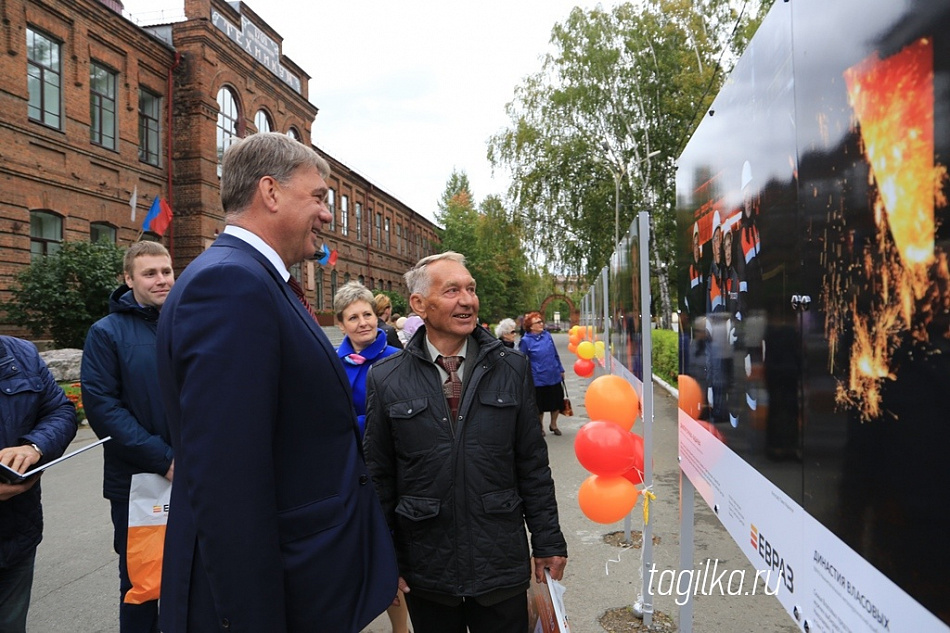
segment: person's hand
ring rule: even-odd
[[[23,483],[15,485],[0,483],[0,502],[6,501],[13,497],[29,490],[39,481],[40,475],[38,474],[31,477]]]
[[[410,592],[410,588],[403,577],[399,575],[397,584],[398,586],[398,590],[396,595],[392,603],[393,606],[398,606],[401,602],[401,595],[405,594]]]
[[[41,457],[40,453],[30,445],[21,445],[8,447],[0,450],[0,462],[14,470],[20,473],[26,472],[33,465],[39,461]]]
[[[538,583],[546,582],[544,571],[546,567],[550,571],[552,579],[559,580],[563,579],[563,574],[567,561],[567,557],[555,556],[543,558],[534,558],[535,578]]]
[[[0,452],[0,462],[14,470],[20,473],[28,471],[42,456],[30,445],[3,448]],[[0,501],[5,501],[32,488],[40,478],[35,476],[20,484],[0,484]]]
[[[165,473],[164,478],[171,482],[173,481],[174,467],[174,459],[173,459],[167,472]]]

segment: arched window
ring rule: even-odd
[[[261,109],[255,114],[255,125],[259,133],[264,133],[273,131],[273,125],[270,116],[265,110]]]
[[[63,224],[62,217],[48,211],[30,211],[31,261],[36,261],[58,251],[61,245]]]
[[[347,271],[344,275],[344,284],[350,282],[350,273],[348,272]]]
[[[221,175],[223,152],[239,138],[240,121],[241,117],[237,101],[231,89],[223,86],[218,92],[217,99],[219,110],[217,121],[217,171],[219,178]]]
[[[331,272],[331,297],[335,297],[337,291],[338,283],[338,274],[336,270]]]
[[[364,277],[363,275],[359,275],[358,280],[361,285],[365,285],[364,281]]]
[[[114,244],[116,243],[117,235],[117,231],[115,227],[105,222],[94,222],[90,224],[90,241],[92,242],[105,241]]]
[[[287,131],[287,135],[299,142],[301,141],[301,137],[299,132],[295,127],[291,126]]]

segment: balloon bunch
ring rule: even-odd
[[[577,375],[583,378],[589,377],[595,372],[595,358],[599,361],[603,360],[605,353],[605,347],[604,342],[597,339],[592,326],[584,326],[574,325],[569,331],[569,339],[568,350],[578,356],[578,360],[574,364],[574,370]]]
[[[643,437],[630,432],[640,412],[639,398],[634,388],[627,380],[615,375],[605,375],[594,380],[589,386],[585,395],[585,405],[588,415],[592,420],[579,430],[574,443],[575,454],[582,466],[593,474],[581,484],[578,494],[578,501],[583,514],[593,521],[606,524],[615,522],[626,516],[636,504],[639,494],[636,485],[643,483],[644,459]]]

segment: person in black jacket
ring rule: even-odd
[[[143,241],[132,245],[123,257],[125,282],[110,297],[110,314],[96,322],[89,330],[85,343],[81,371],[83,402],[90,425],[99,437],[112,436],[112,440],[104,445],[104,497],[111,501],[114,530],[114,548],[119,556],[120,598],[119,616],[121,633],[158,632],[158,601],[148,601],[142,604],[128,604],[123,601],[131,586],[126,561],[130,485],[133,473],[156,473],[172,481],[174,469],[173,454],[157,378],[156,341],[159,312],[175,280],[170,257],[166,248],[157,242]]]
[[[567,557],[566,542],[560,529],[554,486],[533,394],[534,386],[527,357],[507,347],[478,324],[479,299],[462,254],[448,252],[424,258],[405,275],[412,309],[425,321],[403,352],[375,363],[368,374],[365,456],[395,541],[400,572],[400,586],[405,592],[415,633],[524,633],[528,624],[526,592],[532,577],[542,583],[546,567],[554,579],[562,579]],[[530,530],[531,550],[524,527]]]

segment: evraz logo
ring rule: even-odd
[[[750,542],[753,548],[760,556],[769,568],[776,571],[779,575],[783,583],[790,593],[794,593],[794,571],[792,567],[786,564],[776,547],[758,530],[754,524],[750,524]]]

